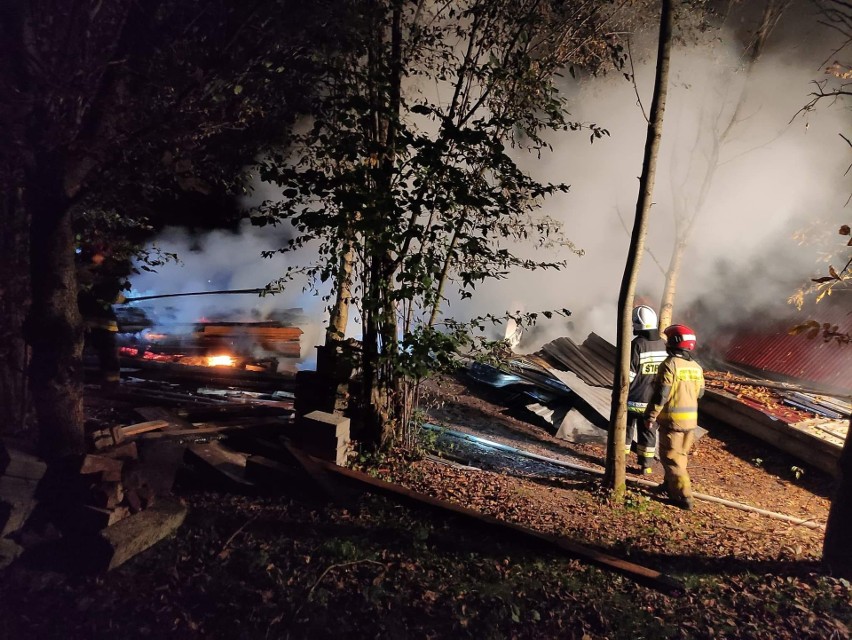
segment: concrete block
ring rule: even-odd
[[[300,431],[309,432],[322,436],[329,437],[343,437],[348,440],[350,432],[350,419],[340,415],[319,411],[313,411],[302,417]]]

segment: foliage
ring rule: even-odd
[[[441,5],[406,2],[345,3],[339,16],[352,29],[338,55],[328,55],[320,87],[321,98],[302,132],[289,138],[288,145],[266,155],[257,166],[260,178],[279,187],[282,198],[264,203],[253,215],[256,225],[291,223],[298,234],[280,251],[291,251],[311,244],[318,257],[309,267],[293,266],[282,281],[305,271],[317,282],[336,281],[340,256],[355,250],[353,302],[358,306],[365,333],[365,359],[389,380],[423,375],[431,366],[449,364],[448,352],[464,341],[455,324],[445,335],[421,326],[444,298],[443,285],[450,278],[464,299],[487,278],[505,278],[512,269],[556,269],[563,260],[533,260],[511,252],[508,243],[531,240],[537,247],[572,246],[562,235],[556,220],[534,215],[545,197],[568,190],[565,184],[541,184],[521,169],[516,160],[522,152],[538,155],[548,148],[542,134],[548,130],[590,130],[592,139],[608,134],[597,126],[569,121],[554,84],[555,75],[575,51],[584,51],[604,40],[596,34],[596,13],[587,14],[583,3],[565,3],[469,0]],[[354,37],[371,32],[371,40]]]
[[[814,111],[820,103],[827,102],[833,104],[852,95],[852,65],[847,61],[833,60],[824,70],[827,77],[813,82],[814,90],[810,95],[810,99],[800,110],[800,114]],[[852,41],[852,4],[846,0],[814,0],[822,23],[839,33],[843,39],[842,44],[835,50],[835,54],[848,48]],[[852,139],[840,132],[839,135],[851,149]],[[851,163],[847,170],[847,174],[852,168]]]
[[[245,194],[247,185],[241,169],[268,141],[276,139],[309,98],[311,67],[308,39],[330,37],[328,31],[320,28],[327,3],[307,5],[286,0],[264,0],[254,3],[161,0],[151,5],[116,1],[109,6],[77,0],[69,7],[67,2],[51,3],[18,2],[4,20],[3,56],[18,63],[3,65],[0,81],[5,95],[0,104],[2,155],[0,183],[9,188],[23,180],[22,167],[35,172],[43,183],[59,180],[71,200],[77,231],[85,240],[95,233],[122,252],[136,247],[165,225],[187,221],[185,199]],[[204,224],[225,226],[234,221],[208,205]],[[73,43],[70,48],[56,47],[62,41]]]
[[[844,267],[837,271],[831,264],[828,268],[828,275],[810,279],[812,284],[801,289],[787,301],[801,309],[806,297],[810,295],[815,295],[815,299],[818,304],[825,296],[829,296],[842,290],[847,292],[852,282],[852,256],[850,255]],[[825,342],[835,341],[839,344],[849,344],[852,340],[852,333],[839,331],[839,326],[828,323],[821,323],[815,320],[808,320],[789,329],[791,335],[803,335],[812,340],[821,334]],[[838,233],[843,236],[850,236],[850,225],[842,225]],[[852,237],[844,246],[852,248]]]

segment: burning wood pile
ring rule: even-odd
[[[295,363],[299,357],[301,329],[272,322],[205,322],[186,327],[172,327],[169,333],[144,330],[120,334],[121,383],[102,397],[99,385],[86,386],[91,415],[86,425],[87,454],[49,467],[17,443],[0,443],[0,567],[26,551],[52,549],[51,554],[77,564],[74,568],[92,572],[112,569],[172,532],[183,520],[186,508],[172,497],[172,488],[180,469],[203,469],[219,480],[242,486],[252,486],[245,476],[247,456],[230,447],[241,443],[256,446],[259,441],[278,443],[294,424]],[[348,427],[330,440],[328,457],[335,461],[348,443]]]
[[[205,322],[190,326],[172,326],[167,334],[164,330],[156,332],[145,330],[138,333],[122,335],[120,349],[122,364],[128,366],[142,366],[146,363],[174,363],[186,366],[230,368],[236,370],[277,373],[282,361],[295,360],[300,357],[300,343],[301,329],[272,322],[243,323],[235,322]]]

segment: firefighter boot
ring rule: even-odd
[[[648,476],[653,475],[652,458],[643,457],[639,459],[640,473],[644,476]]]

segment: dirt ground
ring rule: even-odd
[[[439,512],[413,508],[389,498],[366,494],[352,505],[304,500],[299,486],[282,487],[279,495],[248,495],[213,487],[190,473],[174,489],[190,508],[187,520],[176,534],[104,576],[67,576],[19,568],[0,579],[0,637],[7,638],[395,638],[576,638],[580,640],[659,638],[847,639],[852,621],[852,586],[825,574],[819,562],[823,531],[700,500],[690,513],[669,505],[658,495],[642,488],[630,490],[623,506],[611,503],[596,477],[578,473],[538,473],[443,462],[433,457],[397,452],[376,457],[362,456],[355,465],[375,476],[543,533],[554,534],[671,576],[684,585],[681,593],[665,593],[551,548],[511,539],[492,527],[477,526]],[[832,480],[732,428],[711,427],[691,456],[690,467],[696,491],[824,524]],[[577,445],[553,438],[545,428],[514,417],[511,395],[457,377],[436,379],[425,386],[422,403],[430,422],[553,458],[602,469],[603,445]],[[426,449],[437,448],[433,436],[421,433]],[[662,480],[660,467],[651,479]]]
[[[721,424],[702,424],[709,430],[696,444],[689,461],[689,469],[695,491],[802,518],[825,522],[830,504],[832,477],[744,433]],[[486,437],[495,441],[535,453],[602,470],[605,458],[605,446],[596,444],[575,444],[554,437],[550,428],[542,421],[540,425],[515,417],[517,402],[511,392],[476,384],[460,376],[454,378],[444,377],[429,383],[424,390],[423,403],[431,420],[456,430]],[[628,456],[628,475],[636,478],[635,455]],[[655,460],[654,474],[649,479],[662,481],[662,466]]]

